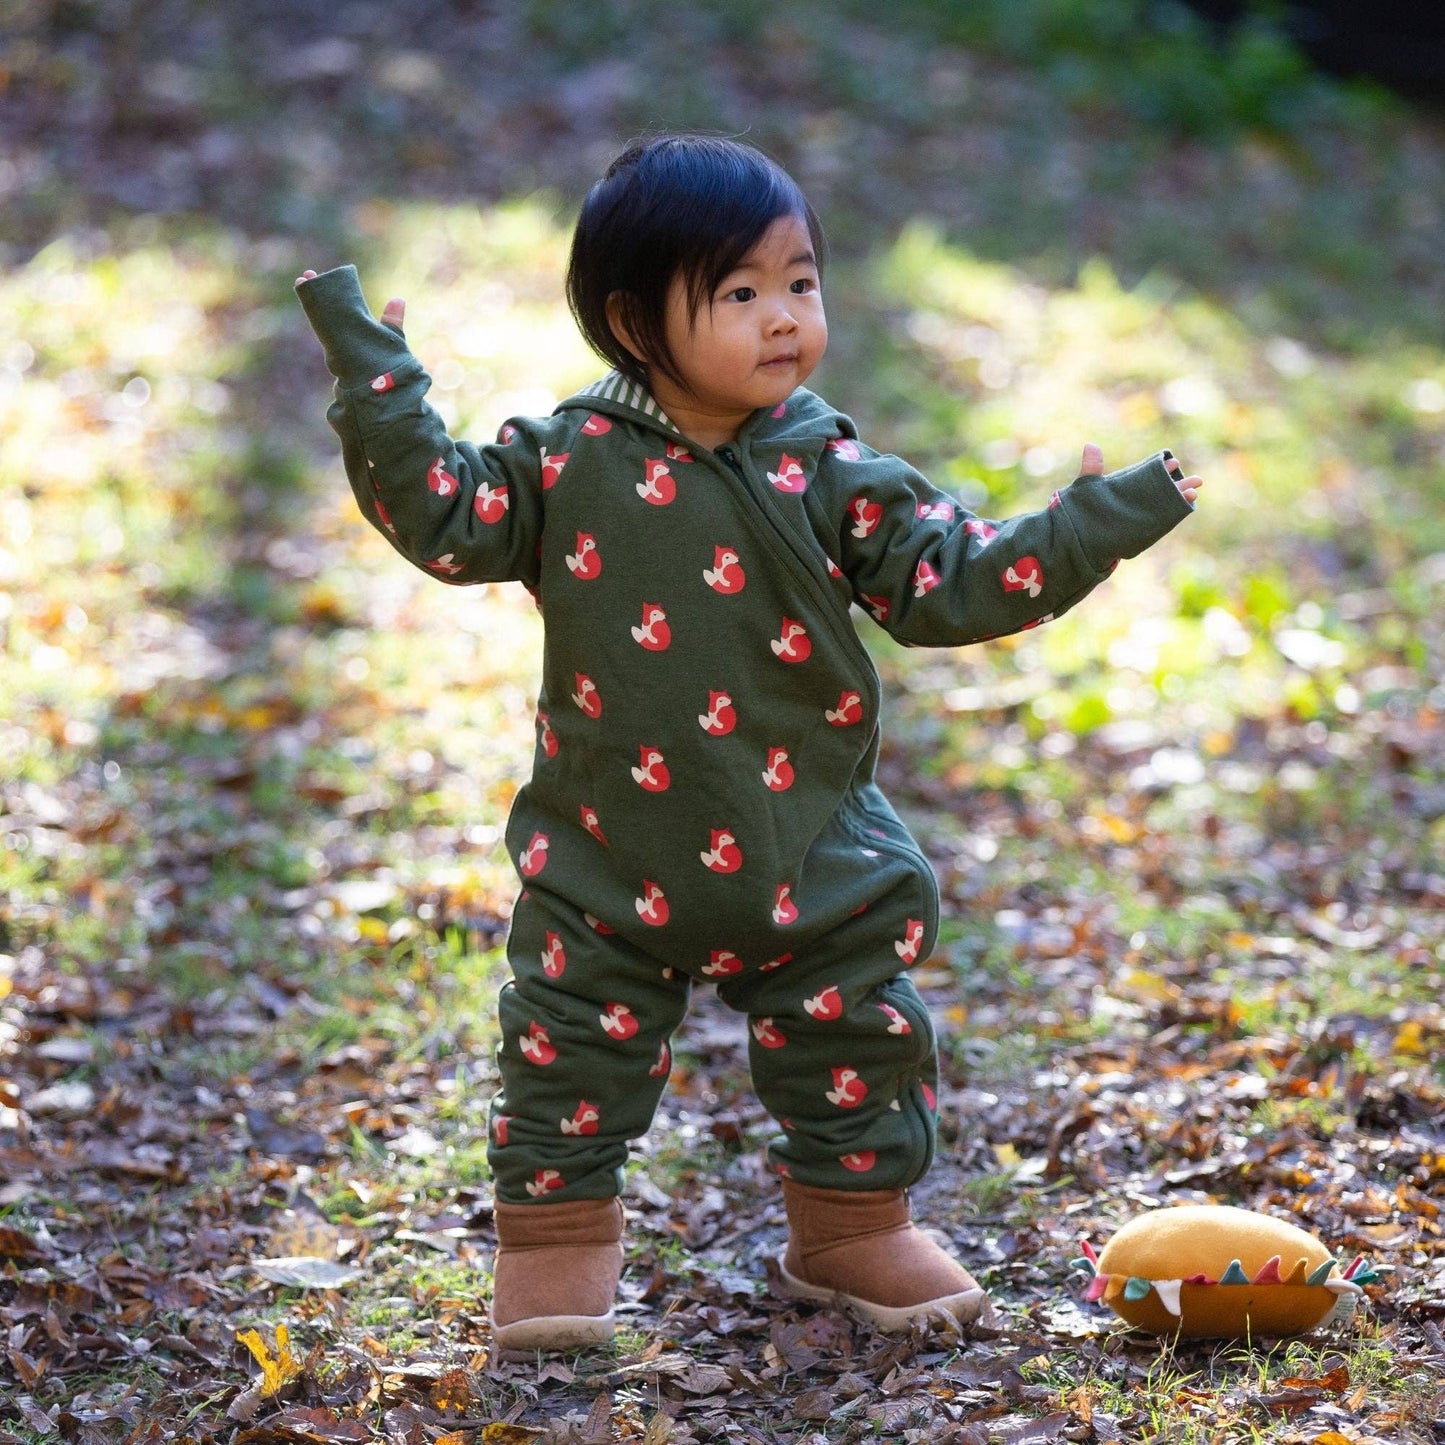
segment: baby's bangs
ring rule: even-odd
[[[817,254],[822,248],[821,230],[806,200],[792,179],[761,156],[742,152],[727,169],[738,171],[736,175],[716,175],[715,184],[697,196],[691,254],[680,257],[679,273],[685,277],[691,314],[695,314],[709,301],[720,282],[740,265],[776,220],[795,215],[807,225]]]

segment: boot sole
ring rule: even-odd
[[[615,1313],[611,1311],[602,1316],[555,1315],[530,1318],[499,1325],[493,1320],[491,1330],[493,1343],[500,1349],[532,1351],[568,1350],[588,1345],[609,1343],[615,1336]]]
[[[790,1297],[816,1303],[849,1308],[885,1332],[900,1331],[930,1320],[946,1320],[963,1324],[979,1323],[993,1324],[995,1317],[986,1292],[978,1288],[904,1307],[890,1307],[839,1291],[813,1285],[799,1279],[787,1270],[780,1259],[778,1265],[784,1292]]]

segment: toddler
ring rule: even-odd
[[[1107,476],[1097,447],[1085,447],[1083,474],[1043,510],[999,523],[975,517],[901,461],[863,445],[851,420],[803,387],[826,349],[821,226],[793,179],[755,149],[717,137],[671,136],[631,145],[587,195],[572,243],[567,296],[585,338],[613,369],[543,418],[513,418],[490,446],[453,440],[424,399],[430,381],[403,341],[401,301],[371,317],[351,266],[298,278],[299,295],[338,384],[330,415],[361,510],[413,564],[454,585],[520,579],[537,598],[546,626],[533,773],[510,812],[506,843],[523,881],[506,947],[513,976],[499,996],[501,1085],[489,1118],[498,1240],[492,1306],[493,1339],[504,1348],[566,1348],[610,1339],[622,1253],[621,1180],[629,1142],[647,1131],[670,1068],[669,1041],[698,979],[747,1016],[753,1086],[781,1128],[768,1153],[781,1178],[790,1236],[778,1277],[790,1296],[848,1305],[885,1330],[944,1314],[963,1322],[993,1317],[985,1293],[959,1263],[911,1222],[906,1193],[934,1156],[937,1075],[930,1015],[904,971],[934,947],[939,899],[930,865],[873,781],[879,743],[880,681],[849,616],[855,602],[904,643],[951,646],[1023,630],[1059,614],[1188,515],[1197,487],[1166,452]]]

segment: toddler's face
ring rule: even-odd
[[[817,265],[806,223],[796,215],[778,218],[694,316],[690,314],[687,288],[681,277],[673,280],[666,319],[666,337],[685,385],[682,389],[658,373],[653,374],[653,390],[661,407],[670,414],[699,410],[719,417],[775,407],[812,373],[826,349],[827,330]]]

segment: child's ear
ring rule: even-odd
[[[609,326],[615,338],[633,356],[646,366],[647,358],[643,350],[638,344],[627,321],[627,308],[625,302],[625,294],[621,291],[615,291],[609,294],[606,303],[606,313]]]

